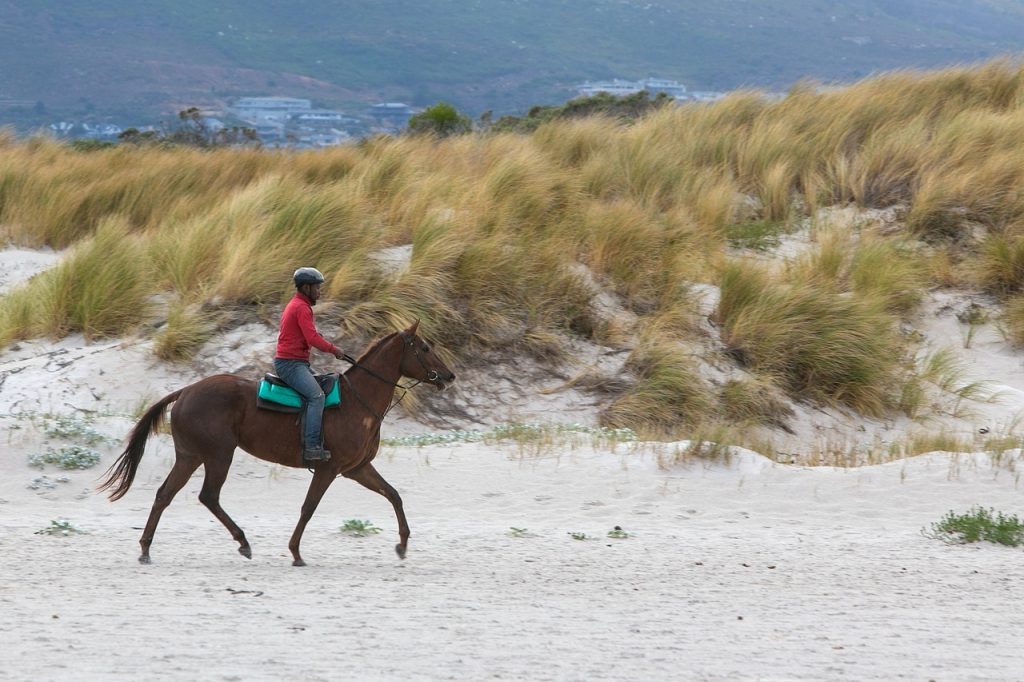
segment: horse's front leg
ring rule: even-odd
[[[306,526],[316,509],[325,492],[331,484],[335,476],[334,470],[329,467],[320,465],[316,470],[311,481],[306,497],[302,506],[300,518],[289,542],[289,548],[293,556],[293,566],[306,566],[299,552],[299,546],[302,535]]]
[[[410,530],[404,513],[402,500],[397,491],[389,484],[383,478],[369,462],[358,469],[344,474],[348,477],[367,488],[384,496],[391,502],[394,508],[399,526],[400,543],[394,548],[401,559],[405,558]]]

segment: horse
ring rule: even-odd
[[[108,470],[98,490],[108,491],[111,502],[122,498],[130,489],[150,435],[160,428],[166,408],[172,403],[170,426],[176,460],[157,493],[140,541],[139,563],[150,564],[150,547],[162,513],[200,465],[204,466],[204,478],[199,499],[228,530],[239,545],[238,552],[251,560],[251,549],[243,531],[220,506],[219,498],[237,447],[264,461],[291,467],[304,467],[296,415],[257,408],[258,382],[225,373],[202,379],[159,400],[144,413],[128,436],[126,448]],[[431,346],[417,335],[418,321],[408,328],[378,339],[339,377],[343,408],[325,410],[322,427],[324,446],[332,453],[328,461],[316,462],[298,522],[288,544],[295,566],[306,565],[299,552],[301,535],[327,489],[340,474],[387,498],[393,506],[399,527],[398,557],[405,559],[410,532],[399,493],[371,465],[378,451],[382,419],[393,404],[395,390],[403,377],[444,390],[456,377],[437,356]]]

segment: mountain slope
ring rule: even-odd
[[[397,98],[422,105],[445,98],[470,111],[520,111],[532,104],[562,101],[573,95],[572,85],[586,79],[656,75],[677,79],[699,89],[728,89],[745,85],[782,89],[801,77],[847,80],[902,66],[927,66],[976,61],[1024,47],[1024,7],[1019,2],[975,0],[970,2],[910,0],[786,0],[782,2],[666,0],[645,3],[626,0],[376,0],[372,2],[297,0],[290,3],[178,0],[147,0],[136,3],[96,0],[86,3],[0,1],[0,100],[13,100],[54,111],[167,113],[184,104],[209,105],[242,94],[286,94],[312,97],[322,104],[337,106]]]

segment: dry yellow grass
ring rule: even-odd
[[[532,135],[474,135],[438,140],[422,137],[374,138],[351,147],[304,153],[223,149],[210,151],[125,147],[84,153],[44,140],[22,142],[0,135],[0,231],[10,242],[75,248],[61,267],[0,299],[0,341],[42,334],[116,335],[134,327],[151,293],[171,294],[186,312],[201,304],[276,304],[288,295],[288,276],[296,265],[315,265],[327,274],[334,307],[324,315],[350,330],[372,335],[421,317],[427,330],[468,358],[487,348],[557,359],[569,334],[597,337],[613,333],[594,318],[590,287],[580,280],[581,264],[650,330],[633,362],[638,384],[609,413],[610,421],[666,428],[761,409],[747,404],[740,386],[722,407],[712,387],[703,386],[676,356],[687,337],[699,337],[687,291],[693,281],[722,286],[722,300],[715,314],[733,354],[794,394],[845,403],[872,415],[895,409],[909,370],[899,364],[911,353],[893,332],[900,316],[912,311],[927,280],[949,285],[973,278],[1003,295],[1020,291],[1024,206],[1024,78],[1018,63],[998,61],[976,67],[887,74],[830,91],[802,84],[779,102],[755,92],[738,92],[717,103],[662,108],[632,126],[602,118],[547,122]],[[821,237],[817,248],[782,272],[759,272],[738,262],[729,239],[738,225],[790,230],[822,206],[847,202],[866,208],[900,204],[907,210],[907,232],[884,237],[849,227]],[[412,263],[399,273],[387,273],[369,256],[395,245],[413,245]],[[188,314],[181,313],[182,345],[190,344]],[[933,245],[923,256],[918,238]],[[671,408],[651,412],[663,398]]]

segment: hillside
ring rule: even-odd
[[[445,99],[470,112],[522,112],[532,104],[561,102],[573,95],[572,85],[588,79],[662,77],[680,80],[692,88],[725,90],[745,86],[782,90],[801,78],[849,81],[883,70],[973,62],[1023,48],[1024,10],[1019,3],[906,0],[899,2],[804,0],[712,3],[678,0],[656,2],[511,0],[345,3],[309,0],[300,3],[164,1],[127,4],[106,0],[83,3],[1,1],[0,6],[0,119],[26,121],[64,115],[169,115],[189,105],[217,106],[233,96],[271,94],[311,97],[322,105],[357,108],[383,100],[404,100],[420,106]]]

